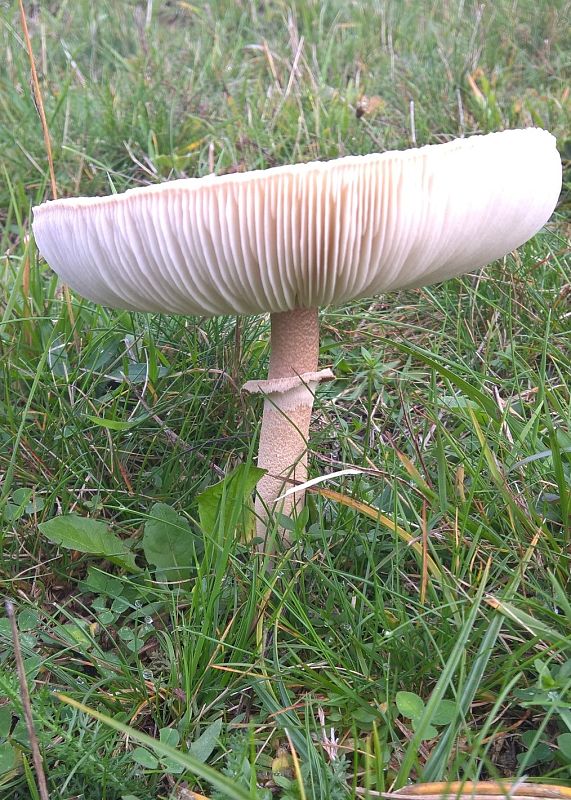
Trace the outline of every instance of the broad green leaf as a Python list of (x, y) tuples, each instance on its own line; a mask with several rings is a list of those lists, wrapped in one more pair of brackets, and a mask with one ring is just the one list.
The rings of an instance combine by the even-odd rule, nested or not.
[(118, 598), (121, 594), (124, 588), (124, 583), (116, 577), (108, 574), (98, 568), (92, 566), (88, 566), (87, 575), (83, 582), (88, 591), (107, 595), (114, 598)]
[(34, 505), (29, 503), (34, 491), (29, 488), (25, 488), (21, 487), (13, 492), (12, 497), (12, 502), (8, 502), (5, 507), (3, 513), (4, 520), (7, 522), (14, 522), (21, 518), (25, 513), (30, 513), (29, 509), (34, 510)]
[(21, 631), (35, 631), (39, 626), (39, 616), (37, 611), (32, 608), (23, 608), (18, 615), (18, 629)]
[(142, 543), (145, 556), (149, 564), (153, 565), (165, 580), (172, 581), (181, 581), (188, 580), (196, 563), (196, 557), (201, 548), (201, 543), (196, 535), (192, 530), (188, 521), (177, 513), (171, 506), (163, 503), (155, 503), (151, 509), (150, 516), (145, 525)]
[(12, 501), (18, 508), (22, 508), (25, 514), (37, 513), (44, 508), (45, 502), (41, 496), (35, 495), (33, 489), (27, 488), (19, 488), (12, 493)]
[(140, 571), (136, 565), (134, 555), (128, 545), (110, 531), (105, 523), (73, 514), (57, 517), (39, 525), (40, 530), (44, 536), (52, 542), (68, 549), (102, 557), (130, 571)]
[(14, 503), (7, 502), (3, 510), (3, 518), (5, 522), (16, 522), (19, 518), (23, 516), (25, 512), (24, 506), (20, 506)]
[(241, 464), (231, 473), (218, 483), (211, 486), (198, 496), (198, 510), (201, 526), (204, 532), (211, 535), (215, 533), (219, 526), (230, 533), (234, 529), (244, 520), (244, 526), (247, 534), (252, 533), (253, 528), (252, 524), (253, 518), (251, 511), (245, 509), (245, 517), (243, 516), (244, 506), (250, 497), (256, 485), (266, 471), (251, 465)]
[(97, 619), (101, 626), (107, 626), (111, 624), (116, 621), (117, 615), (112, 612), (108, 610), (104, 610), (97, 614)]
[(7, 521), (14, 521), (25, 514), (37, 513), (43, 509), (45, 505), (44, 499), (38, 495), (34, 495), (34, 490), (29, 488), (22, 487), (14, 491), (11, 498), (12, 502), (7, 503), (7, 506), (4, 512), (4, 516)]
[(17, 764), (17, 752), (13, 746), (8, 742), (0, 743), (0, 775), (9, 772), (15, 768)]
[(179, 743), (180, 739), (180, 735), (178, 731), (173, 728), (165, 727), (160, 729), (159, 733), (159, 737), (160, 741), (172, 747), (177, 747)]
[(523, 733), (521, 737), (521, 741), (524, 746), (528, 748), (525, 752), (518, 753), (516, 757), (517, 763), (526, 769), (536, 764), (547, 762), (552, 760), (553, 756), (553, 751), (545, 742), (538, 740), (538, 732), (535, 730), (530, 730)]
[(31, 650), (35, 647), (36, 643), (36, 638), (35, 634), (28, 632), (21, 632), (19, 635), (20, 642), (24, 650)]
[(30, 683), (35, 680), (41, 671), (45, 664), (45, 657), (36, 654), (34, 654), (24, 659), (24, 668), (27, 680)]
[(9, 735), (12, 722), (13, 710), (11, 703), (0, 706), (0, 738), (7, 738)]
[(116, 338), (107, 339), (105, 344), (99, 348), (92, 348), (82, 353), (83, 361), (83, 367), (89, 371), (97, 371), (102, 369), (115, 359), (124, 349), (124, 342), (121, 336), (114, 337)]
[(406, 691), (398, 691), (395, 698), (398, 711), (403, 716), (410, 719), (415, 720), (421, 717), (425, 709), (425, 705), (421, 697), (420, 697), (414, 693)]
[(378, 720), (379, 714), (367, 708), (357, 708), (352, 714), (352, 718), (357, 722), (363, 725), (369, 725), (374, 722)]
[(43, 510), (45, 506), (45, 502), (43, 498), (35, 494), (26, 506), (25, 510), (27, 514), (37, 513)]
[(40, 495), (34, 494), (34, 490), (29, 488), (19, 488), (12, 493), (11, 502), (7, 503), (8, 511), (4, 510), (4, 515), (7, 521), (12, 521), (17, 518), (19, 518), (25, 514), (37, 513), (43, 509), (45, 505), (45, 501)]
[(129, 642), (134, 641), (135, 635), (132, 629), (126, 626), (122, 626), (117, 632), (120, 639), (125, 642)]
[(442, 700), (433, 714), (431, 720), (431, 725), (447, 725), (455, 720), (457, 713), (457, 706), (456, 702), (449, 700)]
[[(428, 724), (430, 725), (425, 726), (422, 732), (421, 737), (422, 741), (432, 740), (438, 736), (438, 731), (432, 724)], [(412, 725), (414, 730), (416, 731), (416, 724), (415, 720), (412, 720)]]
[(162, 758), (160, 763), (162, 768), (166, 773), (176, 775), (181, 773), (185, 771), (183, 767), (174, 760), (167, 757)]
[(122, 613), (131, 607), (131, 605), (128, 600), (121, 596), (117, 596), (113, 601), (111, 605), (111, 610), (115, 613)]
[(28, 502), (32, 496), (33, 490), (29, 488), (19, 488), (13, 492), (12, 496), (12, 500), (15, 504), (25, 506)]
[(108, 599), (101, 595), (95, 597), (91, 603), (91, 609), (97, 612), (107, 609), (107, 601)]
[(557, 737), (557, 744), (560, 752), (565, 759), (567, 761), (571, 763), (571, 733), (563, 733)]
[(190, 753), (195, 759), (205, 764), (217, 745), (222, 726), (222, 718), (219, 718), (209, 725), (199, 738), (192, 743), (190, 747)]
[(11, 733), (11, 740), (16, 742), (26, 748), (30, 748), (30, 743), (28, 731), (26, 724), (23, 718), (20, 717), (16, 723)]
[(137, 747), (132, 751), (131, 756), (132, 760), (138, 764), (148, 769), (157, 769), (159, 764), (158, 759), (146, 749), (142, 747)]

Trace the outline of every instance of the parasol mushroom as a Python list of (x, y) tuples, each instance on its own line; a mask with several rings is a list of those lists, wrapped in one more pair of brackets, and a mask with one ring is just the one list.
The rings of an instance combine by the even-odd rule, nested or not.
[[(265, 534), (267, 517), (288, 481), (303, 482), (307, 475), (307, 441), (315, 390), (320, 381), (334, 377), (329, 369), (318, 370), (319, 341), (317, 308), (384, 292), (431, 284), (488, 264), (525, 242), (545, 224), (554, 209), (561, 188), (561, 163), (552, 134), (535, 128), (488, 134), (415, 149), (279, 167), (266, 170), (167, 182), (106, 197), (64, 199), (34, 207), (33, 229), (40, 251), (52, 269), (75, 290), (100, 304), (134, 310), (203, 315), (271, 313), (271, 353), (268, 380), (247, 381), (244, 390), (265, 395), (257, 464), (268, 471), (258, 485), (259, 534)], [(304, 496), (283, 500), (279, 510), (288, 513), (301, 506)]]

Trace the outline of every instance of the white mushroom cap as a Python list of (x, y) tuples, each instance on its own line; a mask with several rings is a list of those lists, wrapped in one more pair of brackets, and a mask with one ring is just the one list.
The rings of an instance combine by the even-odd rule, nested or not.
[(111, 307), (201, 315), (274, 312), (335, 304), (392, 290), (430, 284), (484, 265), (514, 249), (536, 233), (550, 217), (559, 196), (562, 170), (553, 135), (539, 128), (489, 134), (411, 150), (342, 158), (217, 177), (178, 180), (106, 197), (66, 199), (44, 203), (34, 209), (33, 229), (41, 254), (66, 283), (86, 297)]

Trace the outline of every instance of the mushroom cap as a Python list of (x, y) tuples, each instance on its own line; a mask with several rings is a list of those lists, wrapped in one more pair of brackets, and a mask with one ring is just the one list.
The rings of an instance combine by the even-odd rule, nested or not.
[(535, 234), (550, 217), (561, 190), (562, 171), (554, 137), (543, 129), (529, 128), (460, 139), (439, 145), (233, 174), (177, 180), (104, 197), (64, 199), (44, 203), (34, 208), (33, 230), (40, 251), (52, 269), (71, 287), (89, 299), (108, 306), (139, 310), (208, 315), (276, 312), (334, 304), (399, 289), (431, 284), (482, 266), (510, 252)]

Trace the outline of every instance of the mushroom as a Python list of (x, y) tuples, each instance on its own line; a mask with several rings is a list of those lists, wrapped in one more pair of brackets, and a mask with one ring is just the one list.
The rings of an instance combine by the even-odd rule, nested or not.
[(44, 203), (34, 209), (33, 231), (40, 251), (52, 269), (75, 290), (92, 300), (111, 307), (189, 315), (271, 314), (271, 352), (268, 380), (247, 381), (243, 389), (265, 396), (257, 464), (268, 471), (258, 485), (258, 534), (266, 534), (267, 516), (278, 508), (287, 514), (302, 506), (303, 491), (276, 502), (289, 482), (304, 482), (307, 475), (307, 444), (314, 394), (319, 382), (334, 377), (330, 369), (318, 369), (318, 308), (391, 291), (435, 283), (485, 265), (509, 252), (534, 235), (551, 216), (561, 188), (561, 163), (552, 134), (532, 128), (471, 137), (410, 150), (350, 157), (235, 174), (178, 180), (104, 197), (65, 199)]

